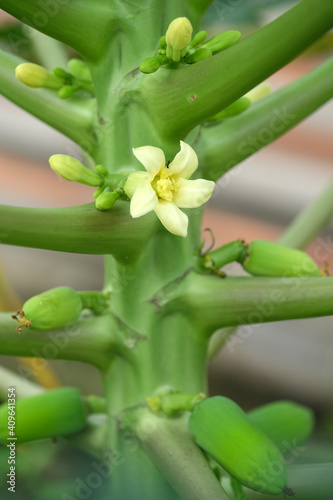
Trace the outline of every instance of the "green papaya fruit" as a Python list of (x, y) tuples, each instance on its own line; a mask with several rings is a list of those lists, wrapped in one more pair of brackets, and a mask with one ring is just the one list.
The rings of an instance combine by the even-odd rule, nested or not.
[(253, 410), (248, 413), (248, 418), (268, 436), (276, 445), (283, 455), (293, 448), (304, 442), (309, 437), (313, 430), (314, 424), (314, 415), (311, 409), (299, 404), (289, 401), (277, 401), (260, 407)]
[(301, 250), (290, 248), (269, 241), (261, 240), (254, 240), (248, 246), (248, 252), (242, 264), (243, 268), (248, 272), (254, 275), (265, 276), (269, 276), (304, 277), (316, 277), (320, 276), (320, 270), (311, 257)]
[[(6, 444), (11, 440), (6, 438), (16, 438), (15, 442), (19, 443), (60, 436), (71, 434), (82, 430), (86, 425), (86, 412), (82, 400), (81, 393), (77, 388), (66, 387), (53, 390), (31, 397), (18, 400), (14, 405), (3, 404), (0, 408), (0, 442)], [(12, 415), (11, 424), (13, 428), (9, 429), (8, 415)], [(8, 433), (13, 431), (14, 435)]]
[(30, 327), (38, 331), (44, 331), (62, 327), (72, 322), (77, 320), (80, 315), (83, 308), (81, 297), (76, 291), (69, 287), (62, 286), (44, 292), (31, 298), (23, 305), (22, 310), (12, 317), (22, 325), (17, 328), (18, 332), (25, 326)]
[(226, 471), (243, 485), (256, 491), (272, 494), (288, 493), (287, 482), (286, 468), (280, 452), (276, 445), (255, 425), (251, 421), (240, 407), (233, 401), (225, 397), (217, 396), (202, 401), (195, 408), (189, 419), (189, 430), (197, 444), (217, 461)]

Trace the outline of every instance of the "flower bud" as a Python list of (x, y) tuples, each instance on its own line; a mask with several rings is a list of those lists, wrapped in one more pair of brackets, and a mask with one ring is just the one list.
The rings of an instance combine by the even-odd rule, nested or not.
[[(68, 387), (53, 390), (34, 396), (18, 400), (15, 405), (15, 437), (17, 443), (28, 442), (41, 439), (57, 437), (75, 433), (81, 430), (85, 427), (87, 422), (85, 409), (79, 389)], [(8, 415), (9, 409), (7, 403), (0, 406), (0, 441), (4, 444), (8, 444)]]
[(191, 37), (193, 30), (193, 28), (189, 20), (185, 17), (180, 17), (173, 20), (170, 24), (166, 33), (166, 41), (167, 45), (166, 54), (168, 58), (174, 61), (178, 62), (180, 58), (184, 56), (187, 48), (191, 41)]
[(69, 61), (67, 65), (69, 70), (72, 74), (78, 78), (83, 80), (87, 80), (91, 81), (91, 74), (87, 65), (82, 60), (74, 58)]
[(26, 85), (35, 88), (39, 88), (41, 87), (58, 90), (64, 85), (64, 81), (56, 76), (55, 74), (47, 71), (46, 69), (39, 65), (31, 63), (24, 63), (16, 66), (15, 72), (16, 78)]
[(82, 165), (80, 161), (70, 156), (59, 154), (50, 157), (49, 162), (52, 169), (59, 175), (65, 179), (69, 181), (73, 181), (81, 183), (90, 186), (99, 186), (102, 182), (102, 177), (97, 173), (93, 171)]
[(162, 62), (161, 58), (158, 56), (154, 56), (156, 57), (150, 57), (143, 60), (139, 68), (141, 72), (147, 74), (156, 72), (160, 67)]
[(118, 199), (119, 199), (120, 195), (117, 191), (113, 191), (109, 192), (104, 192), (100, 194), (99, 195), (96, 200), (95, 205), (98, 210), (107, 210), (113, 207), (113, 206)]
[(58, 92), (58, 96), (62, 99), (66, 99), (72, 96), (76, 91), (80, 89), (81, 88), (77, 85), (65, 85), (59, 89)]
[(52, 69), (54, 70), (53, 71), (54, 75), (61, 79), (65, 81), (67, 80), (71, 80), (72, 76), (71, 74), (66, 71), (62, 68), (60, 67), (56, 67)]
[(254, 240), (248, 246), (248, 252), (242, 264), (243, 268), (248, 272), (254, 275), (264, 276), (309, 277), (316, 277), (320, 276), (320, 270), (311, 257), (304, 252), (296, 249), (290, 248), (271, 242), (263, 240)]
[(202, 43), (205, 39), (207, 36), (207, 32), (205, 31), (199, 31), (194, 37), (190, 44), (190, 47), (194, 47), (200, 43)]
[(160, 39), (160, 48), (162, 49), (166, 49), (167, 44), (166, 43), (166, 37), (164, 36), (163, 35)]
[(209, 49), (205, 48), (200, 48), (194, 52), (186, 57), (185, 59), (186, 63), (190, 64), (195, 63), (210, 57), (212, 56), (212, 52)]
[(68, 287), (57, 287), (32, 297), (26, 301), (22, 307), (22, 310), (12, 317), (22, 324), (16, 329), (20, 332), (23, 326), (30, 327), (38, 331), (46, 331), (52, 329), (60, 328), (78, 319), (83, 308), (81, 297), (76, 291)]
[(228, 48), (237, 43), (241, 36), (241, 33), (238, 31), (231, 30), (219, 34), (215, 36), (206, 42), (201, 45), (202, 48), (206, 48), (212, 51), (213, 55)]

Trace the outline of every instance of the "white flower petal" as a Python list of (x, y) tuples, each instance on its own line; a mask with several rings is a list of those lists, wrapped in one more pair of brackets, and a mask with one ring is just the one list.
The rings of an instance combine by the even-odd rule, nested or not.
[(145, 146), (141, 147), (132, 149), (133, 153), (140, 162), (146, 169), (149, 175), (150, 180), (151, 182), (160, 170), (165, 164), (165, 156), (163, 150), (159, 148), (151, 146)]
[(175, 156), (174, 160), (170, 163), (169, 168), (172, 173), (182, 177), (188, 179), (198, 167), (198, 158), (194, 150), (189, 145), (182, 141), (180, 141), (181, 149), (179, 153)]
[(137, 171), (130, 174), (127, 179), (124, 186), (124, 190), (127, 196), (131, 199), (134, 193), (138, 187), (141, 182), (145, 179), (149, 180), (149, 175), (147, 172), (141, 171)]
[(159, 219), (166, 229), (173, 234), (185, 237), (187, 236), (188, 218), (186, 214), (185, 214), (172, 202), (167, 201), (159, 199), (157, 204), (154, 210)]
[(178, 207), (183, 208), (193, 208), (198, 207), (202, 205), (208, 201), (212, 194), (215, 186), (215, 182), (207, 180), (202, 179), (190, 180), (179, 178), (177, 181), (177, 186), (178, 188), (173, 197), (173, 201)]
[(144, 179), (139, 185), (135, 191), (131, 200), (130, 207), (130, 213), (133, 218), (140, 217), (155, 209), (157, 202), (157, 196), (148, 179)]

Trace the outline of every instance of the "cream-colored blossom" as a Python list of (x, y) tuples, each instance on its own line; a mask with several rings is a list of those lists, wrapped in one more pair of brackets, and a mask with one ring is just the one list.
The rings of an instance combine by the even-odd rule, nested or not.
[(166, 229), (173, 234), (187, 237), (188, 217), (180, 208), (196, 208), (208, 201), (214, 189), (215, 183), (204, 179), (188, 180), (198, 166), (198, 159), (194, 150), (186, 142), (180, 141), (181, 149), (172, 162), (166, 164), (164, 152), (160, 148), (148, 146), (133, 148), (133, 153), (147, 170), (134, 172), (129, 175), (124, 187), (125, 192), (131, 200), (130, 209), (131, 216), (135, 218), (142, 216), (149, 212), (154, 211)]

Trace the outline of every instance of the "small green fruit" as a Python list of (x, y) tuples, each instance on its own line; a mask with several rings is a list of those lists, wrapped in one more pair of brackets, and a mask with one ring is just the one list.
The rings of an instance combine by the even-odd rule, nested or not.
[(261, 240), (254, 240), (248, 246), (248, 252), (242, 264), (244, 269), (248, 272), (254, 275), (264, 276), (289, 277), (317, 277), (321, 274), (318, 267), (308, 254), (302, 251), (277, 244), (269, 241)]
[(273, 441), (283, 454), (287, 453), (293, 448), (306, 441), (313, 431), (314, 423), (314, 418), (313, 411), (305, 406), (288, 401), (278, 401), (260, 407), (253, 410), (248, 413), (248, 417), (252, 423), (256, 425)]
[(58, 287), (44, 292), (31, 298), (23, 305), (22, 310), (17, 313), (13, 318), (20, 322), (22, 326), (18, 327), (19, 332), (24, 325), (30, 327), (38, 331), (44, 331), (62, 327), (72, 322), (77, 320), (81, 313), (83, 307), (81, 297), (74, 289), (67, 287)]
[[(81, 431), (86, 425), (86, 413), (83, 404), (80, 391), (76, 388), (66, 387), (52, 390), (36, 396), (18, 400), (12, 410), (12, 405), (3, 404), (0, 408), (0, 443), (7, 444), (11, 441), (6, 438), (14, 437), (17, 438), (16, 443), (20, 443), (66, 435)], [(15, 427), (13, 427), (14, 436), (7, 434), (10, 430), (8, 427), (8, 415), (15, 415)]]
[(254, 425), (240, 407), (230, 399), (218, 396), (204, 400), (196, 406), (189, 419), (189, 430), (197, 444), (213, 457), (227, 472), (242, 484), (256, 491), (272, 494), (280, 494), (286, 491), (287, 480), (285, 464), (278, 448), (258, 427)]

